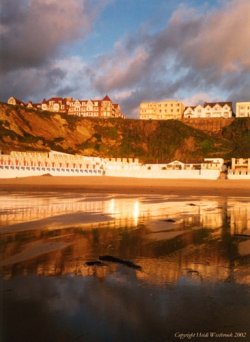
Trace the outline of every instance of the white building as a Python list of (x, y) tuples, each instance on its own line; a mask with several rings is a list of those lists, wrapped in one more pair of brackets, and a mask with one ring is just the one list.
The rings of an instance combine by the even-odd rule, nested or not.
[(232, 106), (232, 102), (216, 102), (214, 103), (206, 103), (205, 102), (203, 106), (200, 105), (196, 106), (190, 106), (185, 108), (183, 116), (185, 118), (231, 118), (233, 113)]
[(22, 101), (18, 99), (13, 96), (12, 96), (8, 99), (7, 103), (11, 105), (14, 105), (25, 106), (25, 103)]
[(250, 179), (250, 158), (232, 158), (231, 167), (232, 168), (228, 170), (228, 179)]
[(40, 176), (45, 174), (49, 174), (53, 176), (99, 176), (103, 175), (104, 169), (104, 165), (101, 158), (97, 157), (90, 157), (78, 155), (72, 155), (55, 151), (45, 152), (35, 152), (31, 151), (25, 152), (13, 151), (9, 154), (0, 154), (0, 178), (12, 178), (19, 177)]
[(46, 111), (57, 112), (67, 113), (68, 103), (67, 99), (58, 97), (54, 97), (47, 100), (44, 99), (41, 104), (41, 109)]
[(237, 102), (236, 105), (236, 117), (250, 117), (250, 102)]
[(196, 106), (190, 106), (185, 108), (183, 115), (184, 118), (203, 118), (204, 116), (204, 107), (200, 105)]

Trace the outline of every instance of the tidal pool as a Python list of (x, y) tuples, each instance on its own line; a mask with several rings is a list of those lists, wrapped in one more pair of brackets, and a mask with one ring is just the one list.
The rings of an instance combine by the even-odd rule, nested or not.
[[(2, 192), (0, 196), (0, 233), (1, 300), (0, 304), (1, 322), (1, 340), (6, 341), (179, 341), (182, 335), (184, 340), (206, 341), (239, 339), (250, 341), (250, 209), (249, 198), (195, 197), (135, 195), (48, 193), (19, 193), (11, 194)], [(100, 261), (99, 257), (108, 256), (120, 259)]]

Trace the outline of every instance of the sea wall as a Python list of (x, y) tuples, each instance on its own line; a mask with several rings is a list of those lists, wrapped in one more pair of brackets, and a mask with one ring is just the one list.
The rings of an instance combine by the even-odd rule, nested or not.
[(212, 179), (214, 180), (220, 178), (220, 170), (210, 170), (206, 169), (200, 170), (149, 170), (142, 167), (142, 168), (114, 170), (106, 170), (105, 174), (106, 176), (121, 177), (132, 177), (136, 178), (157, 179)]
[(228, 173), (227, 177), (228, 179), (241, 180), (250, 180), (250, 170), (242, 171), (234, 170), (236, 171), (229, 170)]
[(13, 178), (24, 177), (37, 176), (48, 175), (48, 174), (52, 176), (102, 176), (104, 172), (103, 170), (99, 169), (82, 169), (76, 168), (72, 169), (64, 168), (40, 167), (28, 167), (24, 166), (20, 167), (10, 166), (0, 166), (0, 178)]

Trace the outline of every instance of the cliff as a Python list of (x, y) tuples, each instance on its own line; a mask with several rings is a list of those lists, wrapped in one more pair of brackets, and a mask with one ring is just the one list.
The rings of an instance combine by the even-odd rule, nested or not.
[(230, 125), (235, 119), (233, 118), (228, 119), (220, 118), (215, 118), (217, 119), (211, 118), (205, 118), (201, 119), (197, 118), (191, 118), (189, 119), (183, 119), (182, 122), (187, 125), (207, 133), (210, 134), (218, 133), (222, 131), (224, 127), (226, 127)]
[[(165, 121), (147, 121), (127, 119), (113, 119), (81, 118), (64, 114), (30, 110), (23, 108), (0, 103), (0, 150), (6, 153), (12, 150), (48, 150), (52, 149), (69, 153), (77, 153), (91, 156), (112, 157), (137, 157), (144, 161), (151, 162), (167, 162), (177, 159), (184, 162), (199, 161), (206, 157), (218, 157), (229, 158), (233, 156), (238, 157), (246, 157), (250, 155), (250, 118), (231, 120), (226, 126), (214, 131), (206, 132), (192, 127), (180, 121), (171, 120)], [(211, 124), (214, 128), (218, 124)]]

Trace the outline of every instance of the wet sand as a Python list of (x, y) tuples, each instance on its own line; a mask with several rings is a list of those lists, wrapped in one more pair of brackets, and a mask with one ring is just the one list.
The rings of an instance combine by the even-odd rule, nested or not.
[(62, 177), (40, 176), (38, 177), (32, 177), (9, 179), (0, 179), (0, 190), (5, 191), (42, 191), (65, 191), (87, 193), (92, 192), (103, 193), (112, 192), (110, 193), (143, 194), (163, 194), (180, 195), (211, 196), (240, 196), (245, 197), (250, 195), (250, 180), (227, 180), (223, 179), (217, 180), (203, 180), (149, 179), (126, 178), (114, 177)]

